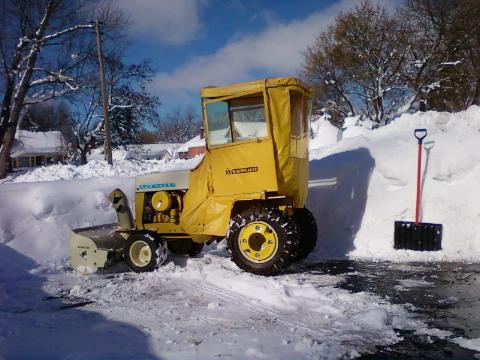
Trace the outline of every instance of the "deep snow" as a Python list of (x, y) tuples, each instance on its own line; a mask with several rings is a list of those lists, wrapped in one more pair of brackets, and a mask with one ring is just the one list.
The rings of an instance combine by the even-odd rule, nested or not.
[[(447, 261), (480, 261), (480, 191), (478, 187), (480, 176), (480, 107), (473, 106), (466, 111), (452, 114), (448, 113), (429, 112), (404, 115), (387, 126), (376, 130), (363, 130), (362, 135), (346, 138), (334, 145), (311, 151), (310, 180), (323, 179), (332, 186), (310, 187), (308, 205), (316, 216), (319, 228), (319, 245), (311, 259), (326, 257), (344, 257), (400, 261), (432, 260)], [(413, 135), (414, 128), (427, 128), (428, 134), (423, 147), (422, 188), (422, 221), (443, 224), (443, 250), (438, 252), (393, 251), (393, 224), (395, 220), (414, 221), (416, 185), (417, 143)]]
[[(209, 247), (201, 257), (193, 259), (173, 257), (166, 266), (151, 274), (118, 273), (85, 275), (72, 273), (67, 262), (69, 229), (116, 221), (106, 197), (116, 186), (125, 190), (133, 207), (134, 174), (193, 167), (198, 159), (187, 161), (149, 161), (139, 162), (117, 159), (113, 168), (100, 161), (93, 161), (83, 167), (59, 165), (36, 169), (8, 179), (0, 187), (0, 357), (47, 358), (99, 358), (140, 356), (147, 358), (211, 358), (215, 356), (234, 358), (323, 358), (352, 357), (373, 349), (375, 345), (388, 345), (401, 339), (394, 329), (410, 329), (439, 336), (450, 335), (426, 326), (411, 316), (407, 309), (367, 293), (352, 293), (334, 287), (343, 279), (326, 275), (310, 276), (294, 269), (292, 274), (270, 278), (257, 277), (240, 271), (229, 260), (223, 245)], [(346, 138), (322, 118), (312, 125), (316, 138), (312, 141), (310, 186), (308, 204), (316, 216), (319, 227), (318, 246), (306, 262), (331, 257), (369, 258), (395, 260), (449, 260), (480, 261), (480, 211), (478, 183), (480, 154), (476, 150), (480, 141), (480, 108), (472, 107), (467, 112), (452, 114), (431, 112), (404, 116), (382, 129), (358, 131), (362, 134)], [(413, 219), (415, 187), (416, 145), (412, 130), (426, 126), (430, 133), (426, 141), (434, 141), (425, 152), (423, 204), (423, 220), (444, 224), (443, 250), (436, 253), (418, 253), (392, 250), (394, 220)], [(476, 346), (476, 341), (456, 339), (463, 346)], [(347, 131), (354, 135), (355, 123)]]

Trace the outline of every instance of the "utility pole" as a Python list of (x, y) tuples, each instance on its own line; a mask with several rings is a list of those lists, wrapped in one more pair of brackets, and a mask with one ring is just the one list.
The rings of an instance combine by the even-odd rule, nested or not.
[(106, 88), (103, 57), (101, 42), (100, 24), (97, 19), (95, 23), (96, 29), (96, 36), (98, 56), (100, 81), (103, 103), (104, 127), (105, 138), (104, 141), (104, 147), (105, 157), (109, 165), (113, 165), (112, 156), (111, 139), (109, 122), (108, 105), (108, 96)]

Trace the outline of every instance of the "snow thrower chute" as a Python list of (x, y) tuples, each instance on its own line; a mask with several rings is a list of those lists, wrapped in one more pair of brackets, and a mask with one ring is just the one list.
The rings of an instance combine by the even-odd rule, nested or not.
[(399, 221), (395, 221), (394, 240), (394, 249), (405, 249), (421, 251), (437, 251), (442, 249), (441, 244), (442, 234), (443, 228), (442, 224), (425, 223), (420, 222), (421, 178), (422, 150), (423, 139), (427, 136), (427, 129), (415, 129), (414, 135), (418, 142), (417, 180), (417, 185), (415, 209), (415, 222)]

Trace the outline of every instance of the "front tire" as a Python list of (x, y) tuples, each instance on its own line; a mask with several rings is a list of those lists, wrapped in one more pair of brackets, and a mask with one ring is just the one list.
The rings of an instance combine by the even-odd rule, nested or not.
[(273, 208), (268, 208), (254, 207), (237, 215), (231, 220), (227, 240), (228, 249), (232, 260), (238, 267), (248, 272), (260, 275), (268, 276), (277, 274), (284, 270), (291, 262), (297, 250), (298, 241), (296, 234), (296, 225), (292, 218), (286, 213)]
[(134, 233), (127, 239), (124, 251), (124, 257), (125, 261), (131, 270), (135, 272), (148, 272), (153, 271), (165, 262), (167, 258), (167, 247), (162, 238), (149, 233)]

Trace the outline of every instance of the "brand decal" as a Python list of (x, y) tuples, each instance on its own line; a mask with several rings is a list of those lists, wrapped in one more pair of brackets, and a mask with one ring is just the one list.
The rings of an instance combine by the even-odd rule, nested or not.
[(138, 187), (139, 190), (150, 189), (170, 188), (176, 187), (176, 183), (161, 183), (157, 184), (140, 184)]
[(249, 167), (233, 169), (226, 169), (226, 175), (233, 175), (247, 173), (258, 172), (258, 167), (254, 166), (256, 167)]

